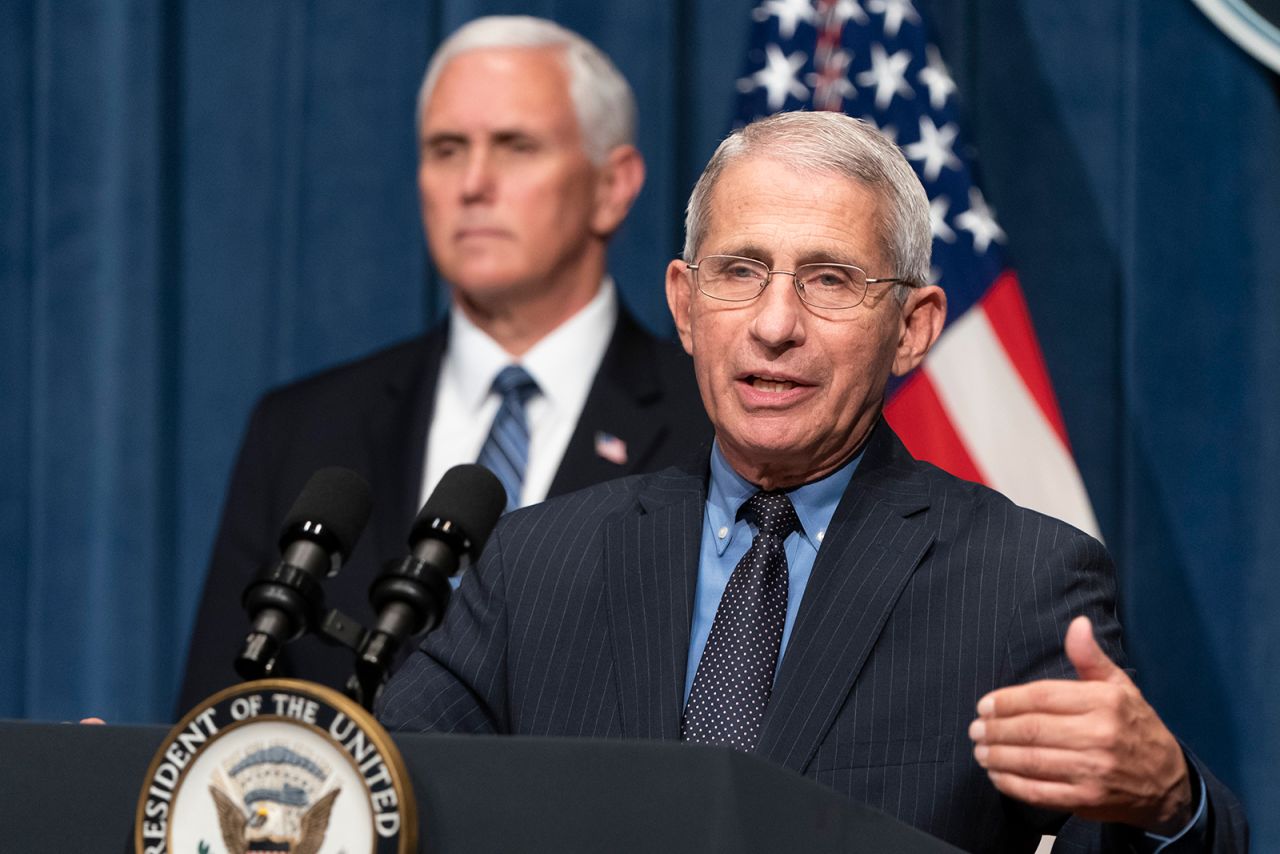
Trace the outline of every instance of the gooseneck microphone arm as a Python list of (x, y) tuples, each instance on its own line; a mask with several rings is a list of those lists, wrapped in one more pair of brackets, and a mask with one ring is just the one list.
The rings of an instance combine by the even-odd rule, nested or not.
[(389, 563), (370, 588), (370, 600), (378, 616), (372, 630), (366, 635), (358, 654), (354, 682), (358, 685), (359, 701), (371, 708), (405, 639), (432, 630), (440, 623), (452, 591), (449, 578), (457, 573), (464, 558), (476, 560), (506, 505), (506, 494), (499, 480), (485, 467), (468, 463), (448, 469), (416, 518), (409, 537), (410, 555)]
[(505, 491), (495, 476), (479, 465), (462, 465), (448, 470), (410, 528), (409, 555), (389, 563), (370, 588), (370, 599), (377, 616), (371, 630), (336, 610), (326, 610), (322, 582), (337, 572), (350, 553), (369, 516), (372, 504), (369, 486), (357, 473), (335, 467), (317, 471), (304, 487), (284, 523), (279, 542), (282, 559), (263, 568), (244, 590), (242, 601), (252, 624), (234, 664), (237, 672), (245, 680), (272, 676), (283, 646), (309, 632), (327, 642), (349, 647), (356, 652), (355, 671), (347, 683), (346, 692), (370, 710), (405, 640), (439, 625), (452, 592), (449, 578), (458, 573), (464, 561), (476, 559), (506, 505)]
[(317, 470), (304, 487), (284, 523), (279, 543), (282, 554), (281, 561), (263, 568), (245, 590), (241, 600), (253, 623), (234, 664), (237, 672), (244, 680), (271, 676), (283, 645), (320, 626), (325, 605), (320, 581), (336, 573), (352, 550), (369, 516), (372, 504), (369, 486), (357, 473), (339, 467)]

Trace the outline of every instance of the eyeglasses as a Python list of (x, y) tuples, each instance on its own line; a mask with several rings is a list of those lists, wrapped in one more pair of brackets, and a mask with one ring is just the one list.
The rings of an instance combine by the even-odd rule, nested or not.
[(899, 284), (916, 288), (919, 284), (900, 278), (870, 278), (860, 267), (835, 263), (812, 263), (799, 266), (795, 271), (772, 270), (762, 262), (747, 258), (724, 255), (710, 255), (686, 267), (693, 272), (694, 282), (701, 292), (714, 299), (740, 302), (749, 301), (759, 296), (775, 274), (792, 275), (797, 296), (805, 303), (816, 308), (829, 309), (849, 309), (857, 306), (864, 300), (869, 284)]

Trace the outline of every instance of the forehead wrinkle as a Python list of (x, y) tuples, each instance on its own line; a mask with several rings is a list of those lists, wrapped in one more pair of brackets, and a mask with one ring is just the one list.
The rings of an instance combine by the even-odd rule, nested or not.
[[(707, 223), (702, 246), (696, 249), (702, 254), (732, 254), (755, 258), (771, 266), (782, 253), (790, 253), (788, 263), (799, 265), (824, 261), (856, 266), (872, 275), (890, 275), (883, 270), (893, 259), (884, 232), (883, 197), (878, 189), (852, 176), (810, 169), (763, 154), (744, 156), (727, 164), (706, 200)], [(759, 177), (768, 172), (770, 179)]]
[[(505, 131), (534, 135), (583, 136), (570, 88), (571, 79), (560, 50), (552, 45), (531, 47), (482, 47), (458, 53), (442, 68), (431, 97), (423, 106), (420, 128), (423, 133), (433, 131), (428, 125), (436, 125), (440, 130), (491, 135)], [(519, 90), (517, 95), (505, 90), (513, 85)], [(502, 116), (504, 112), (514, 114), (509, 119)]]

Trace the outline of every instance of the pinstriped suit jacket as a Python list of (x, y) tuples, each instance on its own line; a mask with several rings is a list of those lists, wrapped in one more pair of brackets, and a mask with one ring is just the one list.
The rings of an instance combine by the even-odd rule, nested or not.
[[(825, 535), (776, 681), (757, 753), (970, 851), (1033, 851), (1041, 832), (1053, 832), (1064, 817), (1030, 810), (999, 795), (974, 761), (967, 732), (978, 698), (993, 688), (1037, 679), (1073, 676), (1061, 648), (1066, 625), (1075, 614), (1089, 615), (1107, 652), (1121, 657), (1112, 564), (1100, 543), (1064, 524), (1018, 507), (996, 493), (915, 461), (883, 422), (877, 429)], [(468, 573), (439, 630), (430, 634), (386, 688), (378, 712), (391, 729), (587, 737), (677, 739), (705, 504), (706, 456), (699, 465), (605, 483), (504, 517), (474, 572)], [(1124, 850), (1122, 830), (1072, 820), (1059, 833), (1065, 850)], [(1219, 850), (1235, 850), (1244, 819), (1230, 793), (1203, 772), (1210, 787)]]

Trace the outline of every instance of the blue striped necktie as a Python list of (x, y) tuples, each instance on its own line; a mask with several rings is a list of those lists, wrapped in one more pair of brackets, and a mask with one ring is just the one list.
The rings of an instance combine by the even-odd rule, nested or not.
[(521, 489), (528, 461), (529, 445), (529, 430), (524, 406), (529, 398), (539, 391), (537, 384), (521, 366), (511, 365), (502, 369), (493, 380), (492, 391), (501, 396), (501, 403), (477, 461), (496, 475), (507, 493), (506, 511), (519, 507)]

